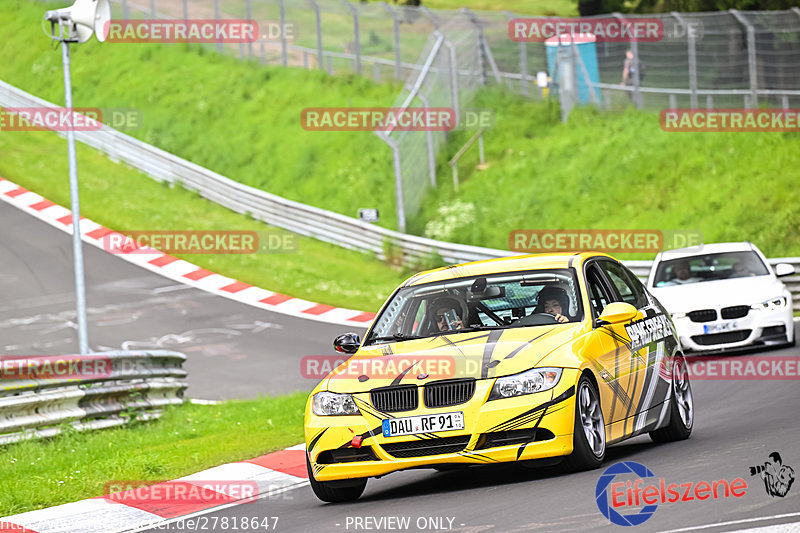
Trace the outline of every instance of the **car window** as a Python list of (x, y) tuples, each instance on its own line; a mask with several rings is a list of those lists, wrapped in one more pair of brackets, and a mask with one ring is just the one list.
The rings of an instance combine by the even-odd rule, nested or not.
[(618, 263), (611, 261), (601, 261), (601, 267), (613, 284), (621, 301), (632, 305), (638, 309), (644, 308), (648, 305), (648, 301), (641, 284), (628, 270)]
[(477, 328), (504, 328), (525, 327), (558, 323), (557, 314), (564, 316), (570, 322), (583, 321), (583, 312), (575, 270), (570, 269), (551, 269), (489, 274), (482, 276), (462, 277), (429, 283), (402, 287), (395, 293), (379, 315), (365, 341), (365, 346), (377, 342), (390, 342), (402, 339), (396, 337), (426, 337), (454, 331), (465, 331)]
[(768, 267), (754, 251), (738, 251), (709, 254), (704, 254), (663, 261), (658, 264), (653, 282), (656, 287), (668, 286), (737, 278), (744, 278), (768, 275), (769, 271)]
[(589, 265), (586, 270), (586, 277), (590, 302), (596, 318), (600, 316), (605, 306), (610, 303), (610, 299), (601, 277), (599, 271), (595, 265)]

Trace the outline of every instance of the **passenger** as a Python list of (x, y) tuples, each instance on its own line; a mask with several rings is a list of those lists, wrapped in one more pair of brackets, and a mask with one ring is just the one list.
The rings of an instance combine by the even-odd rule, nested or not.
[(546, 286), (539, 292), (536, 307), (533, 313), (548, 313), (554, 315), (556, 320), (560, 323), (565, 323), (571, 320), (568, 312), (570, 300), (565, 290), (559, 287), (553, 286)]
[(440, 332), (450, 331), (464, 329), (461, 306), (456, 299), (449, 297), (441, 297), (434, 301), (431, 308), (434, 312), (432, 318), (432, 322), (436, 325), (436, 329)]

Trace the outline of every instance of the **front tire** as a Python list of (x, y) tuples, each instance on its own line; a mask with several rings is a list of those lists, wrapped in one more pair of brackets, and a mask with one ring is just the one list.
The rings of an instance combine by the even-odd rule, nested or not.
[(652, 440), (657, 443), (685, 440), (689, 437), (692, 431), (694, 414), (693, 398), (688, 374), (687, 363), (683, 357), (677, 356), (673, 365), (672, 392), (670, 410), (670, 421), (668, 425), (649, 433)]
[(367, 478), (361, 478), (331, 481), (317, 481), (314, 477), (309, 458), (306, 452), (306, 459), (308, 476), (311, 487), (315, 495), (322, 501), (332, 503), (337, 503), (356, 500), (361, 496), (366, 486)]
[(606, 450), (605, 426), (597, 388), (587, 376), (583, 375), (579, 380), (577, 387), (573, 439), (573, 452), (564, 460), (564, 467), (569, 471), (578, 471), (596, 469), (601, 465), (604, 459)]

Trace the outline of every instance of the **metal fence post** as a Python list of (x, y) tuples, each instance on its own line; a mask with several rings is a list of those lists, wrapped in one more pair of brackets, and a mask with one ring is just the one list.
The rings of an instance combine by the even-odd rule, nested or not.
[(706, 108), (710, 110), (714, 109), (713, 99), (712, 95), (708, 94), (706, 98)]
[(317, 42), (317, 54), (318, 68), (323, 70), (325, 69), (322, 39), (321, 18), (320, 10), (318, 4), (313, 0), (308, 0), (315, 13), (316, 34)]
[[(432, 132), (430, 128), (425, 128), (428, 160), (429, 178), (432, 186), (436, 187), (436, 181), (435, 158), (432, 135)], [(429, 108), (429, 98), (420, 91), (419, 90), (418, 96), (422, 102), (425, 109)]]
[(406, 229), (406, 224), (404, 202), (402, 186), (402, 178), (399, 147), (396, 142), (387, 135), (382, 135), (375, 131), (376, 135), (389, 145), (393, 153), (393, 165), (395, 177), (396, 208), (398, 221), (398, 229), (401, 233), (405, 233)]
[[(246, 0), (246, 17), (248, 20), (252, 20), (252, 0)], [(248, 52), (248, 58), (252, 59), (253, 55), (253, 46), (252, 42), (247, 42)], [(183, 0), (185, 6), (187, 0)]]
[(285, 12), (285, 5), (284, 0), (279, 0), (280, 16), (281, 49), (282, 66), (287, 67), (288, 65), (288, 52), (286, 35), (284, 29), (286, 27)]
[[(188, 0), (182, 0), (182, 13), (184, 20), (188, 20), (189, 16), (188, 13)], [(249, 3), (250, 0), (248, 0), (248, 5)]]
[(480, 80), (480, 84), (484, 87), (487, 83), (484, 49), (484, 35), (482, 26), (478, 23), (477, 18), (473, 12), (466, 7), (462, 7), (459, 11), (465, 15), (475, 27), (478, 32), (478, 44), (477, 48), (478, 56), (478, 61)]
[[(460, 121), (459, 97), (458, 76), (458, 66), (455, 47), (447, 38), (443, 38), (443, 44), (448, 48), (450, 57), (451, 92), (452, 102), (456, 117), (456, 124)], [(435, 35), (445, 37), (436, 30)]]
[(733, 9), (728, 11), (746, 28), (748, 48), (748, 59), (750, 86), (752, 96), (750, 104), (757, 109), (758, 105), (758, 85), (757, 76), (756, 53), (755, 30), (752, 24), (737, 10)]
[(398, 80), (402, 79), (402, 67), (400, 43), (399, 17), (394, 9), (384, 2), (380, 4), (391, 14), (393, 21), (394, 43), (395, 67), (395, 75)]
[[(634, 107), (641, 109), (643, 106), (642, 96), (640, 90), (640, 64), (638, 50), (638, 41), (634, 39), (630, 41), (630, 49), (633, 54), (633, 64), (634, 68), (633, 79), (633, 84), (634, 94), (633, 99)], [(622, 14), (615, 12), (612, 15), (624, 24), (625, 19)]]
[(361, 63), (361, 49), (360, 42), (359, 19), (357, 8), (351, 4), (346, 0), (342, 0), (345, 6), (352, 12), (354, 29), (355, 65), (356, 74), (362, 74)]
[[(521, 91), (524, 96), (529, 96), (527, 73), (527, 52), (526, 43), (522, 40), (518, 43), (520, 62), (520, 82)], [(507, 11), (502, 12), (512, 21), (516, 18), (514, 14)]]
[[(215, 21), (219, 21), (220, 17), (219, 0), (214, 0), (214, 17)], [(223, 44), (219, 41), (216, 42), (216, 47), (219, 53), (223, 51)]]
[(698, 108), (697, 85), (696, 44), (694, 30), (687, 23), (680, 13), (676, 12), (671, 12), (672, 16), (680, 23), (687, 35), (688, 53), (689, 81), (690, 89), (691, 93), (690, 98), (690, 106), (693, 110)]
[(123, 19), (129, 19), (130, 17), (130, 13), (129, 8), (127, 2), (127, 0), (122, 0), (122, 15)]
[(157, 14), (155, 4), (155, 0), (150, 0), (150, 5), (151, 17), (153, 20), (157, 19)]

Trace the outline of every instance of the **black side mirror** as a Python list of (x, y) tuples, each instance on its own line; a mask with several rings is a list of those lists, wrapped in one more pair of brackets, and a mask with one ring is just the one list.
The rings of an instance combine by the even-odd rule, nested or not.
[(334, 339), (333, 344), (335, 350), (342, 353), (352, 354), (356, 352), (360, 346), (361, 342), (359, 335), (351, 332), (339, 336)]

